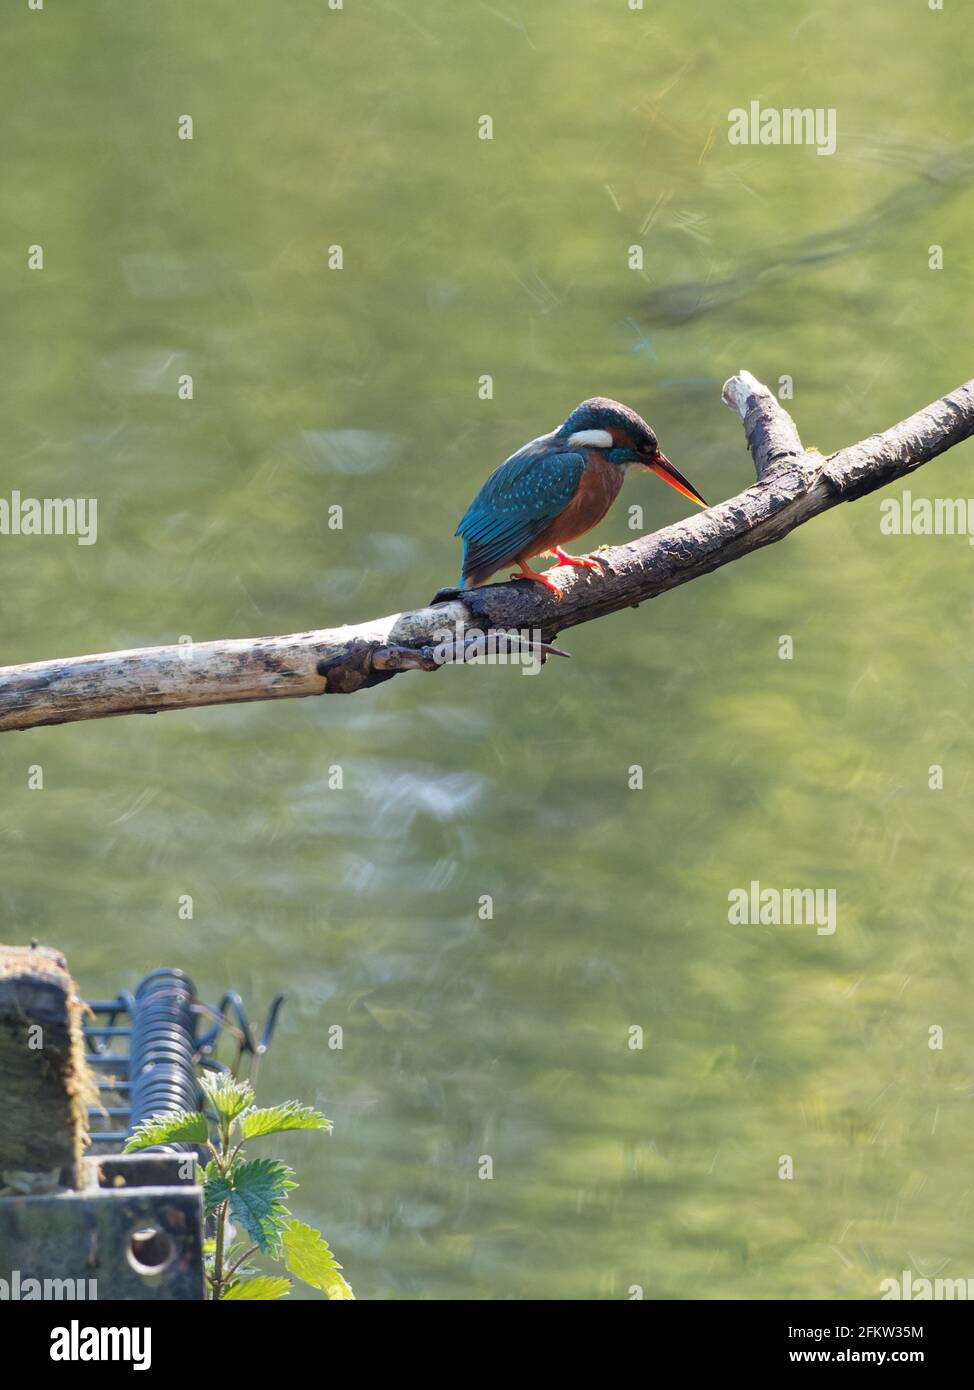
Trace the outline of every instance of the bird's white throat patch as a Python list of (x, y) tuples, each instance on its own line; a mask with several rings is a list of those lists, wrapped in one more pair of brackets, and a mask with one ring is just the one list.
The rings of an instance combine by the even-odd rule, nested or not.
[(599, 429), (590, 429), (574, 433), (568, 440), (570, 446), (589, 446), (599, 448), (610, 448), (614, 443), (612, 435), (607, 431)]

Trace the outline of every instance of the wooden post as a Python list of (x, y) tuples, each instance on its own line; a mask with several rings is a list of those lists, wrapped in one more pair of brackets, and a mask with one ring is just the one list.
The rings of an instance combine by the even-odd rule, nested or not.
[(87, 1138), (87, 1106), (96, 1096), (87, 1066), (81, 1027), (81, 1001), (61, 953), (41, 946), (17, 947), (0, 945), (0, 1194), (48, 1192), (59, 1186), (74, 1188), (81, 1186), (81, 1157)]

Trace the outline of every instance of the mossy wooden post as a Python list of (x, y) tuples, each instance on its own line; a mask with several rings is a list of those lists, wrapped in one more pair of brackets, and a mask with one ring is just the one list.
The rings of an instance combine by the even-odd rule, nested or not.
[(59, 952), (38, 946), (18, 947), (0, 946), (0, 1190), (22, 1184), (29, 1191), (58, 1186), (81, 1187), (81, 1160), (87, 1132), (86, 1111), (91, 1085), (85, 1060), (79, 993)]

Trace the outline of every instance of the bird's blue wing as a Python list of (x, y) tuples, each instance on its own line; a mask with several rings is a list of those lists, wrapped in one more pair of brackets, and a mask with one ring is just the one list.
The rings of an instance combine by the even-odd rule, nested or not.
[(546, 439), (526, 446), (497, 468), (486, 481), (461, 520), (455, 534), (464, 538), (464, 548), (461, 582), (475, 576), (486, 577), (512, 560), (549, 526), (575, 496), (585, 467), (585, 457), (580, 451), (552, 452)]

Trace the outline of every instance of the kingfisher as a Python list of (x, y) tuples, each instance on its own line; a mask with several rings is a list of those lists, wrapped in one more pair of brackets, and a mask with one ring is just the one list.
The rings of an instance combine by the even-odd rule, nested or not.
[[(455, 534), (464, 542), (460, 588), (480, 586), (504, 565), (515, 564), (519, 567), (510, 577), (538, 582), (562, 599), (562, 593), (549, 576), (560, 567), (571, 566), (602, 571), (596, 559), (568, 555), (561, 547), (594, 528), (608, 512), (621, 489), (626, 471), (634, 466), (654, 473), (701, 507), (709, 505), (660, 450), (656, 433), (633, 409), (611, 399), (597, 396), (578, 405), (559, 428), (526, 444), (491, 473), (462, 518)], [(542, 574), (529, 569), (528, 560), (540, 555), (553, 555), (556, 563)]]

